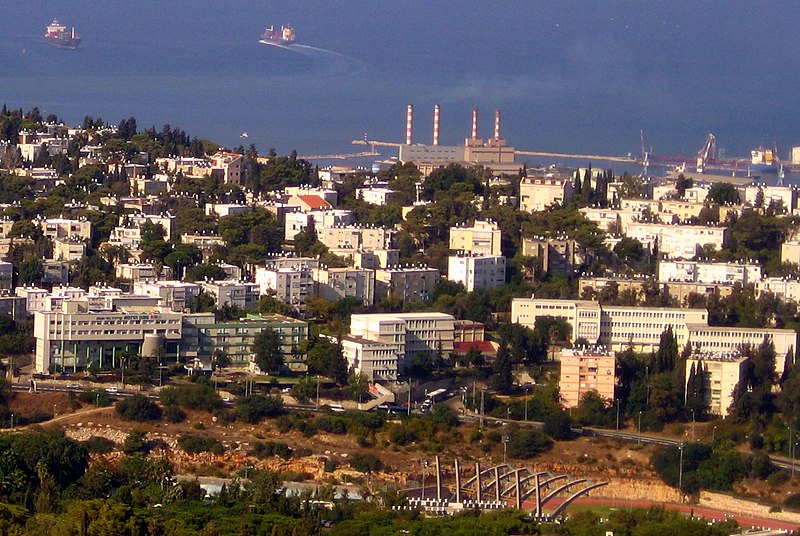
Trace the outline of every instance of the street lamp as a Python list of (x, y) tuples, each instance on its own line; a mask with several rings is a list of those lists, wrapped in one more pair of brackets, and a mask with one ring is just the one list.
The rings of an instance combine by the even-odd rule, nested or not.
[(718, 426), (714, 425), (712, 431), (712, 445), (714, 444), (715, 440), (715, 434), (717, 427)]
[(638, 443), (641, 444), (641, 423), (642, 411), (638, 411), (638, 422), (637, 435), (639, 435), (638, 439)]
[(692, 435), (692, 441), (694, 441), (695, 435), (695, 409), (691, 409), (692, 417), (692, 425), (691, 429)]
[(426, 459), (422, 459), (424, 460), (421, 460), (422, 472), (422, 498), (423, 502), (425, 499), (425, 477), (426, 473), (425, 469), (426, 469), (428, 465), (428, 461)]
[(100, 392), (96, 393), (96, 407), (100, 407)]
[(618, 398), (616, 401), (616, 430), (619, 431), (619, 427), (620, 407), (620, 401)]
[(683, 452), (684, 444), (681, 442), (678, 447), (680, 452), (679, 463), (679, 490), (681, 494), (681, 502), (683, 502), (682, 483), (683, 460)]
[(794, 467), (793, 444), (793, 438), (792, 436), (793, 432), (792, 428), (788, 425), (789, 435), (789, 444), (788, 453), (790, 457), (792, 465), (792, 477), (794, 477)]
[(507, 420), (510, 420), (510, 406), (507, 406)]
[(526, 388), (525, 390), (525, 394), (524, 415), (524, 420), (527, 421), (528, 419), (528, 388)]
[(317, 379), (316, 392), (316, 407), (319, 408), (320, 396), (320, 379), (319, 374), (317, 374), (316, 379)]
[(509, 438), (506, 434), (502, 439), (503, 443), (503, 462), (504, 466), (506, 464), (507, 454), (507, 443), (509, 442)]

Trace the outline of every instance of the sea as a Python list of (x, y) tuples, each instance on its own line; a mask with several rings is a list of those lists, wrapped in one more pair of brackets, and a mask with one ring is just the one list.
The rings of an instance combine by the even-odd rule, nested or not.
[[(800, 4), (790, 1), (755, 2), (738, 0), (683, 2), (593, 1), (363, 0), (229, 1), (193, 0), (40, 0), (28, 2), (0, 0), (0, 100), (13, 108), (38, 106), (44, 114), (54, 113), (69, 124), (80, 124), (86, 114), (115, 124), (133, 115), (140, 128), (167, 124), (229, 147), (254, 144), (262, 154), (272, 147), (284, 155), (295, 148), (300, 155), (346, 154), (364, 150), (350, 141), (364, 139), (399, 142), (404, 140), (406, 104), (415, 105), (414, 142), (431, 142), (433, 104), (441, 105), (441, 144), (458, 145), (469, 135), (472, 108), (479, 109), (479, 136), (491, 137), (495, 109), (501, 109), (501, 135), (517, 148), (530, 151), (639, 156), (643, 147), (657, 155), (694, 155), (711, 132), (728, 157), (745, 156), (756, 146), (775, 147), (784, 160), (800, 141), (800, 36), (796, 29)], [(48, 47), (42, 35), (53, 17), (78, 31), (83, 41), (76, 51)], [(287, 49), (258, 43), (267, 26), (293, 25), (299, 43)], [(382, 159), (397, 155), (394, 149), (382, 148)], [(530, 158), (533, 165), (548, 165), (548, 158)]]

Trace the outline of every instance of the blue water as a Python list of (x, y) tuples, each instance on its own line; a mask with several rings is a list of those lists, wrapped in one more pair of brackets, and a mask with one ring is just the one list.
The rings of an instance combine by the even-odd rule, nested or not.
[[(430, 141), (433, 103), (442, 105), (442, 144), (459, 144), (469, 132), (471, 107), (480, 108), (480, 136), (491, 136), (493, 109), (503, 110), (503, 135), (516, 147), (529, 150), (605, 154), (640, 153), (640, 128), (657, 154), (693, 155), (712, 131), (728, 156), (746, 155), (753, 146), (775, 144), (785, 159), (792, 145), (800, 145), (800, 91), (800, 40), (796, 29), (800, 7), (796, 2), (654, 2), (404, 1), (379, 0), (259, 2), (240, 0), (142, 1), (42, 0), (34, 2), (0, 1), (0, 99), (13, 107), (39, 106), (75, 125), (87, 114), (113, 122), (134, 115), (140, 127), (169, 124), (229, 146), (254, 143), (262, 153), (272, 146), (284, 153), (296, 148), (302, 155), (353, 152), (350, 140), (364, 137), (395, 141), (403, 140), (405, 105), (415, 103), (417, 142)], [(42, 32), (53, 17), (76, 27), (84, 40), (77, 51), (56, 50), (43, 43)], [(303, 46), (288, 50), (257, 43), (266, 25), (292, 23)]]

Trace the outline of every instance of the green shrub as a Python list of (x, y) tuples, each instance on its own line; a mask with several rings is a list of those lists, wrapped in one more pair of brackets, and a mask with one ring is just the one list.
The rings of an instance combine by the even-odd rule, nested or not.
[(164, 416), (167, 421), (171, 423), (178, 423), (183, 422), (186, 418), (186, 414), (178, 405), (174, 404), (168, 404), (164, 409)]
[(268, 441), (266, 442), (259, 442), (255, 443), (252, 454), (258, 458), (262, 459), (274, 456), (278, 456), (288, 460), (292, 455), (292, 450), (286, 443)]
[(356, 453), (351, 456), (349, 462), (351, 467), (356, 470), (363, 473), (372, 473), (381, 470), (383, 467), (383, 462), (378, 457), (371, 453)]
[(88, 404), (96, 405), (103, 407), (110, 405), (112, 400), (109, 394), (103, 389), (94, 389), (78, 393), (78, 400), (83, 403)]
[(795, 493), (788, 496), (784, 502), (784, 506), (796, 510), (800, 510), (800, 493)]
[(146, 438), (146, 432), (139, 429), (132, 429), (129, 433), (122, 445), (122, 450), (125, 454), (130, 455), (136, 453), (145, 453), (149, 450)]
[(167, 387), (162, 389), (159, 395), (160, 402), (165, 405), (176, 405), (188, 409), (199, 410), (211, 412), (219, 408), (224, 404), (215, 389), (210, 385), (202, 383), (196, 383), (188, 385), (175, 387)]
[(93, 436), (82, 442), (88, 452), (96, 454), (104, 454), (112, 452), (116, 446), (114, 442), (104, 437), (97, 436)]
[(141, 422), (157, 420), (161, 418), (162, 412), (159, 406), (149, 400), (146, 396), (140, 394), (136, 394), (131, 397), (121, 400), (115, 404), (115, 411), (125, 420)]
[(347, 433), (347, 424), (345, 420), (341, 418), (333, 416), (323, 415), (324, 416), (317, 417), (314, 422), (316, 428), (329, 433), (338, 434), (343, 434)]
[(237, 399), (237, 418), (244, 422), (255, 424), (259, 422), (266, 417), (278, 417), (283, 411), (283, 402), (281, 396), (267, 395), (252, 395)]
[(572, 430), (572, 421), (570, 415), (566, 411), (558, 410), (547, 415), (544, 421), (543, 429), (545, 434), (555, 440), (559, 441), (572, 439), (573, 435)]
[(511, 433), (508, 439), (507, 452), (509, 457), (521, 459), (528, 459), (548, 450), (552, 447), (552, 441), (546, 437), (543, 433), (537, 430), (529, 429), (524, 429)]
[(191, 434), (182, 435), (178, 440), (179, 445), (186, 453), (194, 454), (204, 452), (210, 452), (219, 455), (224, 452), (223, 445), (217, 440), (210, 437)]

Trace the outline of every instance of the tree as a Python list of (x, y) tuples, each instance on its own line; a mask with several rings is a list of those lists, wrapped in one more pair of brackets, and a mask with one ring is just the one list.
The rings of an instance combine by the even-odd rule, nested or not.
[(131, 397), (123, 399), (116, 403), (115, 408), (116, 412), (125, 420), (136, 421), (140, 422), (157, 420), (161, 418), (162, 413), (160, 407), (148, 399), (145, 395), (136, 394)]
[(513, 387), (513, 380), (512, 365), (506, 341), (501, 339), (494, 366), (494, 374), (492, 378), (492, 387), (499, 392), (505, 394), (509, 393)]
[(615, 414), (611, 402), (594, 391), (589, 391), (583, 395), (577, 407), (573, 410), (572, 417), (576, 422), (582, 425), (592, 425), (604, 427), (612, 427), (615, 423)]
[(275, 417), (279, 415), (283, 412), (283, 402), (281, 396), (263, 395), (251, 395), (237, 400), (237, 418), (241, 421), (254, 424), (260, 422), (263, 418), (270, 417)]
[(685, 175), (681, 173), (678, 177), (675, 183), (675, 188), (680, 198), (684, 198), (686, 191), (687, 190), (693, 187), (693, 179), (685, 177)]
[(354, 396), (361, 402), (362, 397), (367, 394), (369, 387), (370, 380), (364, 373), (360, 373), (358, 374), (353, 374), (349, 379), (349, 387)]
[(738, 191), (734, 185), (729, 183), (720, 182), (718, 183), (714, 183), (710, 188), (707, 197), (708, 200), (719, 205), (734, 204), (739, 204), (739, 195)]
[(315, 225), (315, 221), (313, 217), (309, 216), (307, 225), (298, 233), (294, 237), (294, 243), (295, 247), (301, 254), (306, 255), (310, 253), (313, 246), (318, 243), (318, 237)]
[(573, 437), (572, 428), (572, 420), (569, 413), (563, 410), (558, 410), (548, 414), (545, 418), (543, 429), (545, 434), (553, 439), (558, 441), (571, 439)]
[(341, 346), (327, 338), (318, 337), (309, 341), (309, 348), (307, 354), (306, 362), (310, 373), (329, 377), (335, 380), (340, 386), (346, 384), (348, 376), (348, 367), (347, 362), (342, 353)]
[(507, 452), (509, 457), (521, 459), (529, 459), (552, 448), (552, 441), (547, 438), (541, 431), (531, 429), (510, 430), (507, 447)]
[(256, 336), (252, 349), (255, 356), (256, 363), (263, 372), (270, 373), (279, 373), (283, 367), (284, 363), (284, 358), (281, 335), (274, 330), (267, 328)]

